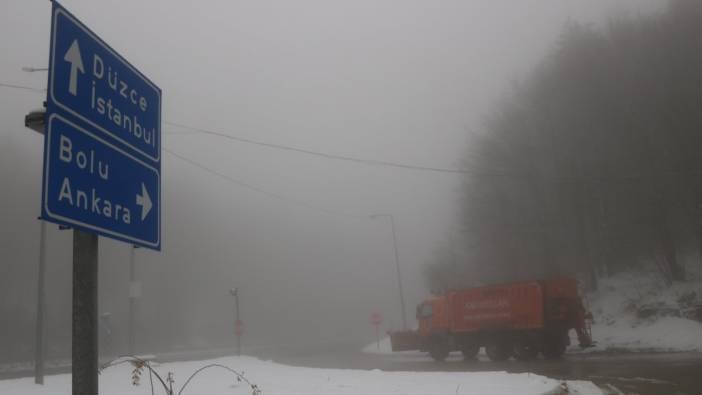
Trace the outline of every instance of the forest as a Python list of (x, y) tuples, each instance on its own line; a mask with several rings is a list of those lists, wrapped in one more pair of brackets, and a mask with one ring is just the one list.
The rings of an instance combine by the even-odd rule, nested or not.
[(556, 45), (522, 81), (515, 82), (509, 94), (496, 104), (479, 131), (471, 131), (464, 162), (465, 173), (459, 220), (425, 265), (425, 278), (430, 288), (437, 291), (464, 286), (566, 275), (578, 276), (590, 289), (596, 289), (599, 277), (622, 271), (653, 271), (669, 283), (697, 278), (702, 274), (702, 157), (698, 153), (702, 143), (702, 2), (692, 0), (672, 0), (664, 10), (652, 15), (611, 18), (607, 24), (597, 27), (570, 22), (565, 25)]

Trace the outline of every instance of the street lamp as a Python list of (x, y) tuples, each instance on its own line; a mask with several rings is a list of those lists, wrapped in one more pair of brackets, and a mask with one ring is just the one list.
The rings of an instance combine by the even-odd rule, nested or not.
[(380, 218), (382, 217), (391, 219), (390, 220), (392, 230), (394, 250), (395, 258), (397, 279), (398, 285), (398, 289), (400, 298), (403, 327), (406, 331), (408, 328), (406, 316), (406, 311), (404, 298), (402, 284), (400, 268), (396, 234), (395, 220), (393, 214), (376, 214), (369, 216), (372, 219)]
[(44, 71), (48, 71), (48, 68), (38, 68), (26, 66), (24, 66), (20, 69), (25, 72), (33, 72)]
[[(35, 362), (34, 367), (35, 379), (35, 383), (43, 385), (44, 381), (46, 350), (46, 344), (47, 330), (45, 322), (45, 311), (46, 307), (45, 294), (46, 249), (46, 222), (39, 216), (40, 224), (40, 236), (39, 257), (37, 287), (37, 300), (35, 338)], [(41, 109), (29, 113), (25, 117), (25, 126), (40, 133), (44, 134), (45, 114), (45, 110)], [(28, 72), (40, 71), (41, 69), (30, 67), (22, 67), (22, 70)]]

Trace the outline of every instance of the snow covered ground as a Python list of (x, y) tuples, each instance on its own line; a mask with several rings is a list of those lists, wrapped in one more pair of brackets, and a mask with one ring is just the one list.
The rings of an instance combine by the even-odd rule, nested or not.
[[(354, 370), (320, 369), (293, 367), (260, 360), (252, 357), (229, 357), (214, 360), (172, 363), (156, 366), (156, 370), (165, 376), (169, 371), (174, 373), (176, 394), (180, 387), (195, 370), (210, 363), (216, 363), (228, 366), (240, 372), (261, 390), (261, 395), (276, 394), (303, 394), (307, 395), (324, 394), (348, 395), (353, 394), (407, 394), (520, 394), (524, 395), (535, 394), (567, 394), (586, 395), (603, 394), (593, 383), (578, 381), (563, 382), (534, 374), (511, 374), (503, 372), (478, 372), (474, 373), (456, 372), (385, 372), (377, 370)], [(217, 395), (222, 394), (252, 394), (251, 386), (243, 382), (237, 382), (234, 375), (223, 369), (215, 368), (205, 371), (190, 382), (182, 395), (195, 394)], [(142, 373), (140, 386), (132, 386), (132, 365), (121, 365), (106, 370), (100, 376), (100, 395), (145, 395), (151, 393), (147, 373)], [(70, 374), (47, 376), (45, 386), (34, 385), (32, 378), (28, 378), (0, 381), (0, 394), (27, 395), (54, 395), (70, 393)], [(162, 393), (161, 388), (157, 388), (155, 393)]]
[[(702, 351), (702, 323), (684, 317), (685, 304), (681, 300), (702, 297), (702, 282), (676, 283), (669, 287), (665, 285), (659, 276), (643, 274), (622, 273), (600, 280), (599, 291), (587, 295), (586, 300), (594, 316), (594, 323), (592, 327), (592, 335), (598, 346), (588, 351), (698, 351)], [(698, 298), (695, 303), (702, 302)]]
[[(624, 319), (612, 324), (593, 324), (593, 337), (597, 343), (595, 347), (585, 350), (586, 352), (603, 351), (666, 352), (702, 351), (702, 324), (686, 319), (671, 317), (665, 317), (650, 323), (641, 323), (631, 319)], [(576, 347), (571, 350), (577, 351)]]

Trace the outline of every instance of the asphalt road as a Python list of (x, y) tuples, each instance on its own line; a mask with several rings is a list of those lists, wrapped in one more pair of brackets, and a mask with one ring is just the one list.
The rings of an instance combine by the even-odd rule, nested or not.
[[(367, 354), (358, 351), (356, 345), (326, 346), (282, 349), (277, 347), (249, 349), (245, 353), (288, 365), (319, 368), (364, 369), (378, 369), (388, 371), (442, 371), (459, 372), (504, 371), (516, 373), (530, 372), (558, 379), (591, 380), (610, 394), (667, 395), (702, 395), (702, 353), (627, 353), (567, 354), (563, 359), (555, 361), (539, 359), (530, 362), (508, 361), (498, 363), (490, 361), (483, 355), (479, 355), (478, 360), (464, 361), (460, 355), (455, 353), (445, 363), (437, 363), (421, 353)], [(210, 359), (233, 354), (233, 349), (221, 348), (209, 350), (172, 352), (157, 354), (157, 360), (161, 362)], [(10, 369), (0, 369), (0, 379), (32, 376), (30, 364), (22, 364)], [(70, 372), (70, 361), (51, 364), (47, 374), (65, 373)]]
[(388, 371), (451, 371), (455, 372), (504, 371), (517, 373), (530, 372), (560, 379), (583, 380), (592, 381), (611, 394), (668, 395), (702, 395), (702, 353), (628, 353), (606, 354), (573, 354), (565, 356), (562, 360), (553, 361), (540, 359), (528, 362), (508, 361), (498, 363), (492, 362), (482, 355), (475, 361), (464, 361), (458, 353), (445, 362), (437, 364), (427, 356), (419, 354), (402, 354), (378, 355), (337, 349), (305, 354), (278, 356), (271, 355), (265, 356), (277, 362), (291, 365), (321, 368), (376, 369)]

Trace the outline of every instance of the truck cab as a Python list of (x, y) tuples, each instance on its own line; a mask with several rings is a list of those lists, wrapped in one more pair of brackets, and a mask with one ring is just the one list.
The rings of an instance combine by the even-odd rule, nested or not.
[(447, 331), (449, 326), (448, 319), (448, 314), (446, 302), (446, 298), (442, 296), (437, 296), (424, 301), (417, 306), (416, 313), (418, 324), (418, 331), (421, 336), (430, 336), (431, 334), (440, 333)]

